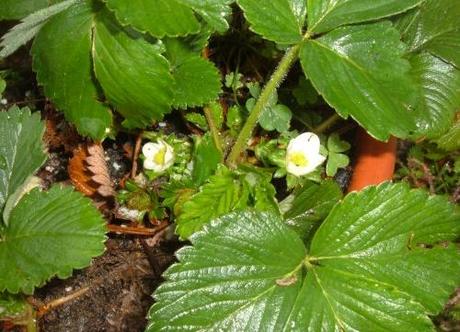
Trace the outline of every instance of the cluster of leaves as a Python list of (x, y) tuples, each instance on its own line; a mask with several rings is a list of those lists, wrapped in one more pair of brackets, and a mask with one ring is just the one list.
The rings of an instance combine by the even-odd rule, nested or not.
[[(0, 282), (0, 292), (31, 294), (36, 286), (40, 286), (54, 275), (63, 278), (70, 276), (73, 269), (86, 267), (93, 257), (102, 253), (104, 249), (105, 233), (104, 223), (100, 214), (90, 201), (71, 189), (55, 185), (47, 192), (37, 189), (38, 179), (32, 176), (46, 160), (42, 137), (45, 129), (38, 113), (31, 114), (30, 110), (15, 108), (0, 113)], [(8, 304), (5, 315), (11, 315), (11, 309)], [(10, 297), (4, 293), (0, 298), (5, 299)]]

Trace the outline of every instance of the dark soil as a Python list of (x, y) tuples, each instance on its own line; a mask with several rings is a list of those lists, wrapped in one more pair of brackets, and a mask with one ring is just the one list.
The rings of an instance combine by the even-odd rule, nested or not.
[(126, 237), (118, 237), (107, 240), (105, 254), (94, 260), (92, 265), (86, 269), (75, 272), (73, 277), (65, 280), (54, 279), (44, 287), (36, 291), (33, 301), (39, 304), (48, 304), (86, 288), (88, 289), (85, 293), (70, 300), (47, 312), (39, 319), (38, 324), (40, 331), (53, 332), (106, 331), (127, 331), (131, 332), (144, 331), (147, 322), (146, 315), (148, 309), (153, 303), (152, 293), (162, 280), (161, 274), (174, 260), (173, 252), (177, 249), (177, 243), (168, 242), (151, 248), (141, 239)]

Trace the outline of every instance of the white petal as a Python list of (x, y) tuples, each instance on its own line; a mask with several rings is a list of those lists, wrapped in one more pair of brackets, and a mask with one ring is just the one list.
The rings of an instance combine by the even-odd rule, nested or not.
[(320, 149), (320, 141), (319, 137), (315, 134), (310, 132), (306, 132), (298, 136), (290, 141), (287, 148), (287, 153), (290, 153), (292, 151), (301, 151), (307, 155), (318, 154)]
[(142, 148), (142, 152), (144, 156), (148, 159), (148, 158), (152, 158), (161, 148), (161, 147), (159, 144), (151, 142), (149, 142), (145, 144), (144, 145)]
[(157, 167), (157, 165), (153, 160), (149, 159), (145, 159), (143, 163), (143, 165), (144, 169), (151, 170), (155, 170)]

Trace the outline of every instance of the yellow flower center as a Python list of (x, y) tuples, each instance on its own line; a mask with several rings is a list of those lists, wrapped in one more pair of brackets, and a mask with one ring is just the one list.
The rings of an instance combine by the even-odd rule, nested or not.
[(300, 152), (292, 152), (289, 157), (289, 161), (293, 163), (298, 167), (304, 167), (308, 166), (309, 162), (304, 153)]
[(153, 159), (155, 163), (160, 165), (164, 165), (165, 161), (166, 149), (166, 147), (162, 147), (155, 155)]

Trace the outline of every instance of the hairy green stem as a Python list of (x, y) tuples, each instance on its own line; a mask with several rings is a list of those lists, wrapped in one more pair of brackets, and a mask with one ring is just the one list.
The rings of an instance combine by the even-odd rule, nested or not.
[(333, 115), (327, 119), (315, 128), (313, 130), (314, 133), (317, 134), (321, 134), (327, 130), (330, 127), (342, 118), (341, 116), (336, 113), (333, 114), (335, 115)]
[(245, 149), (260, 116), (269, 101), (270, 98), (283, 81), (291, 67), (298, 58), (301, 46), (299, 43), (288, 50), (280, 62), (278, 67), (263, 90), (256, 103), (240, 133), (227, 159), (227, 166), (234, 167), (236, 166), (241, 154)]
[(214, 119), (211, 109), (209, 106), (205, 106), (203, 110), (212, 136), (214, 142), (217, 149), (222, 153), (223, 153), (222, 144), (219, 130), (216, 125)]

